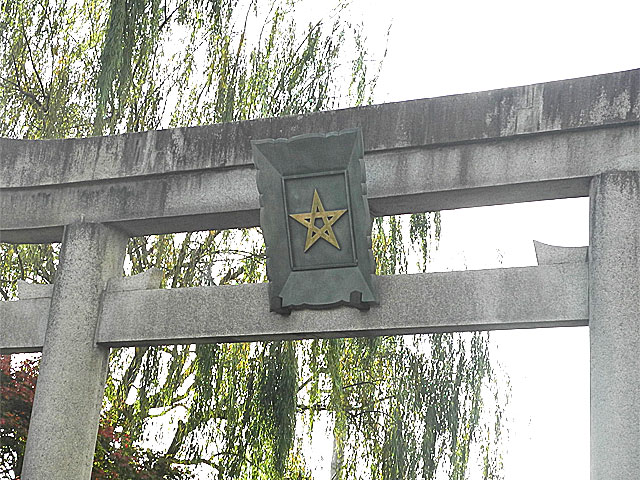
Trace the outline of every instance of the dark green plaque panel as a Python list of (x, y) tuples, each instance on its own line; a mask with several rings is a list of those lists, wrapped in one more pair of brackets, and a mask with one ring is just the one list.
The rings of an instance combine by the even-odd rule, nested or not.
[(252, 141), (254, 163), (258, 169), (257, 184), (260, 195), (261, 223), (266, 245), (271, 310), (283, 313), (300, 308), (325, 308), (340, 305), (350, 305), (364, 310), (377, 303), (372, 284), (374, 262), (371, 250), (371, 220), (366, 195), (366, 182), (363, 158), (363, 141), (360, 129), (351, 129), (335, 133), (302, 135), (287, 139), (271, 139)]

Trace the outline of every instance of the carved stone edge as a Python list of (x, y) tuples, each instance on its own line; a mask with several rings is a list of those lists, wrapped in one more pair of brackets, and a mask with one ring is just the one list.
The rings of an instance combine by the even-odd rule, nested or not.
[(533, 242), (538, 264), (539, 265), (546, 265), (584, 262), (588, 262), (588, 247), (566, 247), (550, 245), (534, 240)]
[(157, 289), (161, 287), (161, 283), (163, 279), (164, 273), (161, 269), (153, 267), (137, 275), (123, 277), (110, 280), (107, 285), (106, 291), (110, 292)]

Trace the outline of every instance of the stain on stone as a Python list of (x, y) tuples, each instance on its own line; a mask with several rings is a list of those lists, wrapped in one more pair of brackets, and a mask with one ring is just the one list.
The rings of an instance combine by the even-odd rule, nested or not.
[(627, 192), (631, 195), (637, 195), (640, 190), (640, 171), (615, 171), (606, 173), (611, 182), (619, 187), (621, 191)]
[(612, 98), (610, 98), (603, 86), (600, 95), (589, 111), (588, 114), (590, 124), (597, 125), (603, 124), (610, 120), (626, 120), (629, 112), (631, 109), (630, 96), (628, 91), (624, 91)]
[(468, 185), (469, 181), (469, 165), (473, 157), (469, 153), (467, 146), (463, 146), (460, 150), (460, 154), (458, 160), (458, 176), (460, 185)]

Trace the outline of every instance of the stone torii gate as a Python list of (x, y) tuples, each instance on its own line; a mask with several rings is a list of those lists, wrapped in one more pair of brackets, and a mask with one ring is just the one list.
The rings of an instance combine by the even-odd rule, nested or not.
[[(22, 479), (89, 479), (107, 369), (108, 347), (200, 342), (216, 342), (589, 325), (591, 348), (591, 480), (635, 480), (640, 468), (640, 69), (618, 73), (492, 91), (279, 118), (95, 138), (39, 141), (0, 140), (0, 240), (15, 243), (64, 242), (54, 286), (23, 286), (19, 301), (0, 303), (0, 350), (5, 353), (43, 351)], [(266, 284), (160, 290), (157, 271), (123, 279), (122, 268), (127, 238), (138, 235), (255, 226), (259, 224), (259, 202), (249, 140), (336, 131), (356, 126), (363, 130), (370, 210), (375, 216), (583, 196), (590, 196), (590, 244), (587, 251), (538, 246), (539, 266), (534, 267), (377, 277), (380, 304), (365, 312), (344, 307), (323, 311), (294, 311), (288, 318), (270, 312)]]

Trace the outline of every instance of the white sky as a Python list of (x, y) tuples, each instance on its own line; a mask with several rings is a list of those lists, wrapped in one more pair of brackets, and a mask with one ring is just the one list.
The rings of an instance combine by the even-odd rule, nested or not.
[[(504, 460), (506, 479), (531, 480), (589, 479), (589, 348), (587, 327), (500, 331), (492, 333), (492, 358), (498, 361), (511, 379), (512, 397), (507, 412), (509, 433)], [(477, 208), (443, 212), (441, 246), (431, 267), (435, 270), (456, 270), (536, 265), (532, 239), (563, 246), (588, 245), (588, 198), (575, 199)]]
[[(392, 23), (387, 55), (376, 92), (375, 103), (422, 98), (493, 89), (632, 69), (640, 67), (640, 2), (633, 0), (611, 0), (606, 2), (551, 0), (524, 1), (486, 0), (421, 1), (417, 0), (355, 0), (353, 20), (364, 21), (371, 52), (382, 51), (387, 26)], [(506, 480), (587, 480), (589, 476), (589, 348), (587, 327), (493, 332), (494, 355), (511, 377), (510, 434), (504, 461)], [(532, 239), (563, 246), (588, 245), (588, 199), (576, 199), (490, 207), (443, 212), (441, 248), (434, 257), (432, 270), (454, 270), (535, 265)]]
[(356, 0), (354, 20), (362, 19), (367, 27), (372, 52), (378, 50), (388, 23), (392, 24), (388, 54), (378, 86), (376, 103), (437, 96), (507, 87), (637, 68), (640, 62), (640, 3), (635, 0), (614, 0), (597, 2), (590, 0), (395, 0), (391, 2), (379, 0)]

